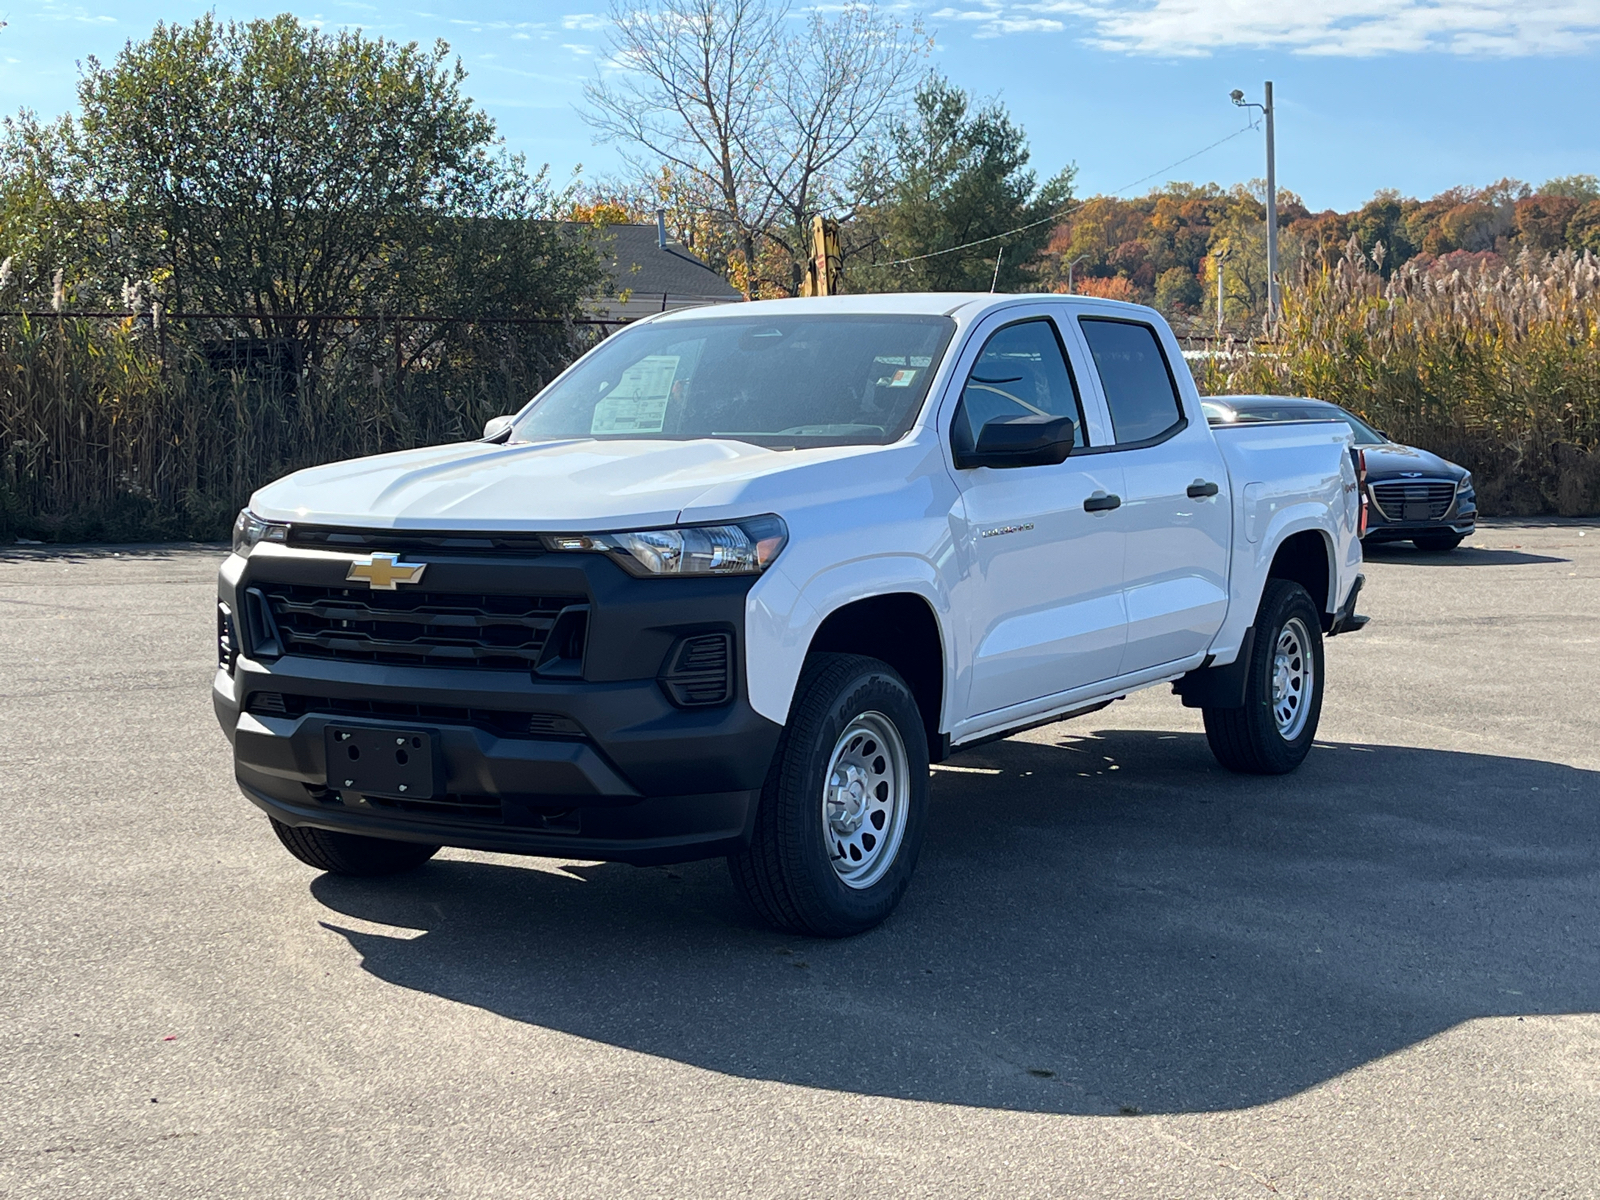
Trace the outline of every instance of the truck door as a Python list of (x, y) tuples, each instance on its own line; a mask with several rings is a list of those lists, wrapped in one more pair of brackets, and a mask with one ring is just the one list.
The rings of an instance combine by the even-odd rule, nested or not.
[[(1074, 454), (1060, 464), (1000, 469), (985, 467), (955, 470), (965, 517), (959, 548), (964, 564), (951, 601), (966, 616), (972, 657), (964, 716), (969, 718), (1114, 677), (1122, 659), (1126, 623), (1122, 593), (1123, 539), (1117, 515), (1106, 501), (1121, 489), (1121, 471), (1110, 455)], [(947, 430), (952, 446), (972, 446), (982, 425), (991, 419), (1043, 414), (1073, 417), (1078, 447), (1087, 451), (1089, 438), (1077, 384), (1055, 325), (1042, 311), (1038, 315), (1006, 314), (1010, 322), (988, 334), (969, 366)]]
[(1228, 607), (1227, 561), (1231, 534), (1231, 512), (1227, 472), (1219, 449), (1199, 409), (1190, 417), (1185, 414), (1175, 372), (1186, 367), (1171, 362), (1155, 327), (1141, 321), (1085, 314), (1076, 323), (1092, 358), (1117, 449), (1108, 456), (1117, 460), (1123, 472), (1122, 519), (1126, 537), (1124, 592), (1128, 615), (1128, 636), (1119, 674), (1127, 675), (1203, 653), (1221, 626)]

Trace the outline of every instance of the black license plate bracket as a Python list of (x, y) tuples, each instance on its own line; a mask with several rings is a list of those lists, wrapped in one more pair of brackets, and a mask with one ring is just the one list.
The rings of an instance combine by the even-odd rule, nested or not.
[(435, 735), (427, 730), (328, 725), (325, 730), (328, 786), (333, 789), (393, 798), (426, 800), (434, 797), (437, 788)]

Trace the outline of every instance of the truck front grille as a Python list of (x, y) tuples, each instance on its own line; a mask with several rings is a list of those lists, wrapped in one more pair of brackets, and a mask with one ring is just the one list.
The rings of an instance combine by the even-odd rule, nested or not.
[(1438, 520), (1447, 514), (1453, 503), (1456, 485), (1453, 481), (1418, 480), (1414, 481), (1390, 481), (1373, 484), (1372, 489), (1373, 497), (1385, 517), (1391, 521), (1415, 521)]
[(486, 595), (404, 591), (391, 594), (345, 588), (262, 583), (261, 587), (282, 640), (283, 653), (341, 660), (393, 664), (530, 670), (537, 664), (551, 628), (562, 610), (585, 602), (583, 597)]

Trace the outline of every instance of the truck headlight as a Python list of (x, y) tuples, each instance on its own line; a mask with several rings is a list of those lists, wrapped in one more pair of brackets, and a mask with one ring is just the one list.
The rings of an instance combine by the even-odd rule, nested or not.
[(232, 550), (236, 555), (247, 556), (255, 545), (263, 541), (281, 543), (286, 542), (289, 530), (289, 525), (266, 522), (245, 508), (239, 514), (234, 525), (232, 535)]
[(606, 552), (629, 573), (643, 577), (760, 574), (776, 558), (787, 542), (787, 529), (780, 517), (769, 515), (726, 524), (702, 525), (601, 534), (545, 535), (545, 543), (553, 551)]

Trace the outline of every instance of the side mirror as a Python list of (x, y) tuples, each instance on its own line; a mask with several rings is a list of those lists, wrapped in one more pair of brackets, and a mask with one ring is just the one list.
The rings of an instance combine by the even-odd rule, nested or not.
[(502, 415), (491, 419), (485, 424), (483, 432), (483, 440), (490, 441), (500, 438), (509, 431), (514, 421), (515, 417), (511, 415)]
[(955, 456), (957, 468), (968, 469), (983, 466), (1003, 468), (1059, 464), (1067, 458), (1075, 445), (1076, 424), (1070, 417), (1025, 416), (992, 420), (983, 425), (978, 435), (976, 449), (958, 450)]

